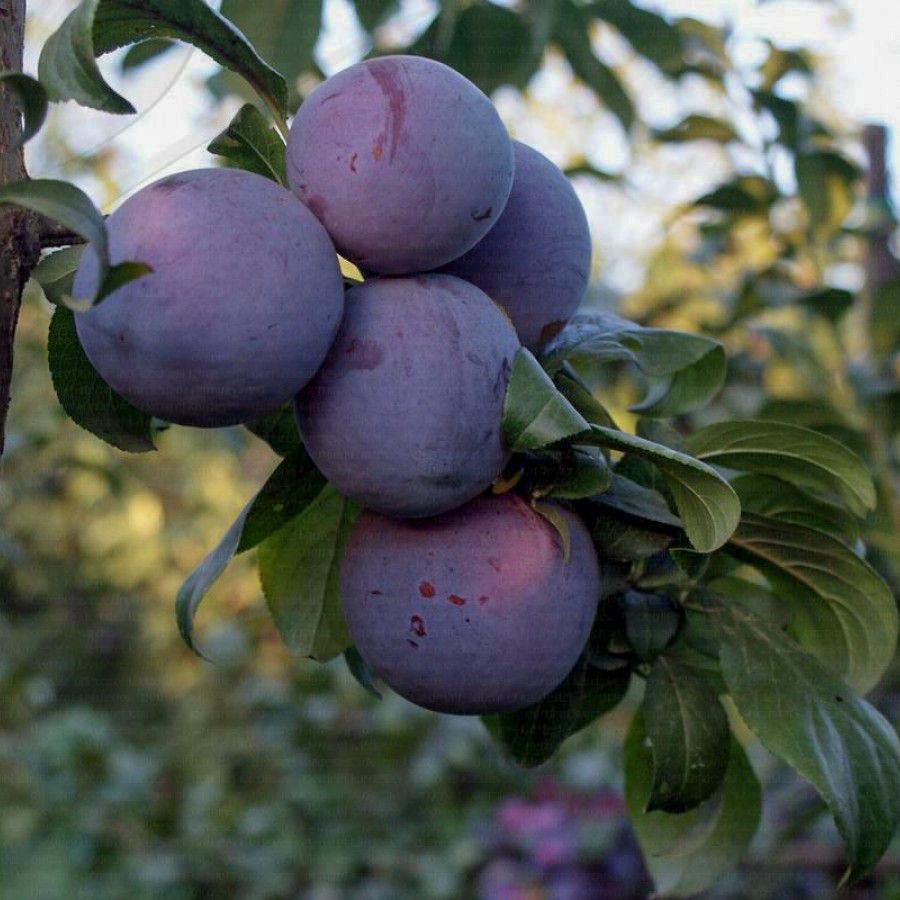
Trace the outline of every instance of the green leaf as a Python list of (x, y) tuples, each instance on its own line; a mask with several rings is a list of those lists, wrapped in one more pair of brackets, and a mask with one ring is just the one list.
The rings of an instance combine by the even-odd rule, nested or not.
[(260, 579), (269, 608), (282, 639), (293, 653), (325, 661), (343, 652), (351, 644), (342, 615), (338, 584), (340, 561), (347, 535), (358, 514), (358, 508), (328, 484), (301, 514), (260, 544), (258, 554)]
[(577, 376), (572, 370), (566, 371), (569, 366), (564, 366), (563, 370), (556, 373), (553, 378), (554, 383), (562, 394), (588, 423), (614, 428), (618, 427), (609, 412), (591, 391)]
[(355, 646), (350, 646), (344, 652), (343, 656), (348, 669), (355, 679), (364, 689), (378, 700), (382, 700), (382, 694), (377, 688), (374, 674), (368, 665), (359, 653)]
[(792, 149), (796, 148), (800, 138), (802, 115), (798, 104), (792, 101), (766, 90), (756, 90), (751, 93), (758, 107), (767, 111), (771, 114), (779, 129), (778, 142)]
[(793, 71), (809, 75), (814, 72), (808, 52), (804, 50), (784, 50), (774, 45), (771, 41), (767, 41), (769, 48), (769, 54), (760, 68), (760, 73), (762, 77), (762, 86), (765, 91), (770, 91), (783, 76)]
[(147, 39), (131, 46), (122, 59), (121, 68), (123, 72), (130, 72), (150, 62), (171, 51), (178, 45), (174, 41), (162, 39)]
[(632, 563), (637, 560), (651, 557), (666, 549), (673, 540), (672, 534), (665, 530), (661, 530), (611, 514), (597, 516), (591, 531), (593, 542), (603, 558)]
[(293, 403), (291, 402), (253, 422), (244, 423), (244, 427), (269, 445), (278, 455), (285, 457), (297, 452), (302, 448), (299, 433), (296, 422)]
[(595, 0), (588, 6), (594, 15), (614, 26), (628, 41), (635, 51), (652, 62), (667, 74), (675, 74), (683, 64), (683, 46), (680, 32), (666, 19), (658, 14), (639, 7), (628, 0)]
[[(315, 70), (314, 49), (321, 33), (323, 0), (279, 0), (275, 3), (252, 0), (222, 0), (220, 13), (244, 34), (258, 54), (286, 79), (289, 93), (288, 104), (293, 108), (298, 102), (296, 83), (301, 75)], [(209, 86), (217, 94), (233, 92), (252, 100), (242, 81), (225, 71), (210, 79)]]
[(67, 294), (58, 294), (62, 303), (80, 312), (99, 302), (115, 289), (152, 271), (149, 266), (141, 262), (126, 261), (110, 266), (107, 233), (103, 217), (86, 194), (68, 182), (44, 179), (32, 179), (0, 186), (0, 203), (12, 203), (32, 210), (58, 222), (86, 239), (98, 257), (100, 268), (97, 292), (90, 298), (74, 298)]
[(75, 274), (77, 270), (83, 250), (83, 246), (71, 246), (50, 253), (43, 257), (33, 271), (32, 276), (40, 285), (48, 301), (57, 305), (64, 305), (64, 299), (72, 293)]
[(753, 420), (717, 423), (694, 433), (687, 439), (687, 447), (696, 457), (714, 465), (776, 477), (793, 484), (816, 491), (838, 494), (855, 514), (862, 516), (875, 507), (876, 500), (874, 486), (862, 460), (840, 443), (818, 432), (785, 423)]
[(45, 88), (39, 81), (21, 72), (9, 71), (0, 71), (0, 88), (5, 88), (15, 93), (21, 105), (24, 122), (24, 128), (19, 140), (6, 149), (12, 151), (21, 146), (33, 137), (40, 129), (46, 117), (48, 102), (47, 94)]
[(624, 617), (625, 635), (629, 644), (642, 662), (653, 662), (675, 639), (684, 620), (683, 611), (679, 604), (668, 596), (633, 590), (627, 590), (622, 597), (620, 603)]
[(547, 347), (542, 358), (549, 372), (555, 372), (566, 360), (593, 365), (599, 363), (624, 360), (636, 364), (649, 379), (649, 389), (645, 398), (630, 409), (649, 417), (665, 417), (686, 413), (705, 406), (720, 390), (724, 382), (726, 368), (723, 348), (715, 340), (699, 335), (642, 327), (609, 313), (596, 313), (575, 316)]
[(76, 424), (115, 447), (130, 452), (146, 452), (156, 449), (153, 440), (150, 416), (134, 407), (105, 383), (90, 363), (79, 342), (73, 313), (68, 308), (57, 306), (51, 320), (48, 341), (48, 356), (51, 379), (58, 398), (65, 412)]
[(284, 142), (276, 130), (270, 126), (263, 114), (253, 104), (245, 104), (236, 114), (226, 129), (209, 144), (207, 149), (210, 153), (223, 157), (227, 165), (264, 176), (287, 187), (286, 165), (285, 161), (286, 151)]
[(801, 644), (858, 691), (865, 693), (878, 682), (893, 658), (898, 632), (897, 606), (887, 585), (871, 567), (840, 541), (814, 529), (745, 513), (729, 544), (729, 551), (759, 570), (769, 582), (775, 594), (788, 603), (792, 611), (791, 631)]
[(646, 808), (648, 812), (659, 810), (670, 813), (683, 813), (698, 806), (715, 792), (723, 781), (728, 765), (731, 738), (727, 716), (714, 691), (703, 678), (675, 660), (660, 655), (653, 665), (647, 680), (643, 709), (646, 729), (654, 760), (654, 778)]
[(537, 766), (547, 761), (564, 741), (616, 706), (623, 699), (630, 681), (630, 670), (626, 667), (609, 670), (600, 668), (591, 663), (591, 644), (601, 645), (603, 636), (596, 627), (589, 644), (570, 673), (554, 691), (538, 703), (524, 709), (485, 718), (485, 725), (518, 764), (528, 767)]
[(534, 486), (531, 493), (535, 497), (545, 497), (563, 499), (579, 499), (600, 494), (611, 486), (612, 474), (606, 459), (598, 448), (567, 448), (563, 450), (548, 450), (541, 453), (533, 474)]
[(613, 474), (611, 485), (603, 494), (590, 498), (591, 504), (601, 508), (606, 508), (643, 521), (651, 522), (669, 529), (682, 529), (682, 521), (670, 511), (663, 496), (656, 491), (645, 487), (619, 474)]
[(502, 431), (505, 444), (513, 451), (536, 449), (552, 444), (588, 428), (588, 424), (557, 389), (548, 375), (530, 352), (521, 347), (514, 360), (505, 398), (502, 425)]
[(805, 526), (823, 532), (839, 539), (853, 547), (860, 536), (858, 520), (843, 508), (823, 501), (782, 480), (762, 475), (742, 475), (730, 481), (739, 497), (743, 510), (770, 518)]
[(630, 131), (635, 119), (635, 110), (631, 99), (615, 73), (595, 55), (589, 35), (592, 16), (587, 9), (567, 0), (558, 4), (554, 38), (561, 48), (575, 75), (589, 87), (606, 107), (617, 117), (626, 131)]
[(740, 517), (740, 504), (732, 488), (714, 469), (691, 457), (668, 448), (619, 431), (594, 425), (590, 431), (590, 441), (580, 435), (576, 443), (591, 443), (628, 453), (651, 462), (662, 474), (672, 494), (687, 536), (694, 548), (703, 552), (711, 552), (724, 544), (732, 534)]
[(785, 635), (740, 606), (723, 606), (715, 613), (721, 638), (720, 657), (723, 674), (740, 716), (771, 752), (787, 762), (816, 788), (830, 808), (848, 850), (850, 879), (857, 879), (872, 869), (888, 846), (900, 820), (900, 743), (891, 725), (870, 705), (856, 696)]
[(628, 811), (648, 868), (660, 896), (689, 897), (708, 889), (740, 861), (755, 833), (761, 813), (761, 792), (759, 784), (741, 746), (732, 738), (725, 778), (716, 793), (699, 807), (683, 814), (672, 815), (661, 811), (646, 812), (653, 776), (653, 756), (647, 741), (643, 714), (639, 711), (634, 718), (626, 740), (624, 753), (625, 795)]
[(52, 101), (76, 100), (81, 105), (114, 113), (133, 113), (135, 108), (106, 83), (96, 64), (96, 58), (115, 49), (151, 38), (177, 39), (196, 46), (221, 65), (245, 78), (269, 106), (283, 116), (287, 111), (287, 88), (283, 77), (263, 61), (240, 31), (201, 0), (82, 0), (44, 44), (39, 61), (39, 76)]
[(661, 142), (673, 142), (677, 143), (698, 140), (708, 140), (723, 144), (738, 140), (738, 136), (730, 124), (722, 120), (700, 114), (691, 114), (686, 117), (674, 127), (667, 129), (653, 130), (654, 137)]
[(551, 525), (558, 532), (564, 553), (563, 561), (565, 566), (569, 564), (571, 553), (571, 538), (568, 521), (561, 513), (557, 505), (549, 503), (544, 503), (533, 500), (531, 504), (533, 509)]
[(615, 182), (620, 180), (621, 175), (618, 173), (602, 170), (586, 162), (582, 162), (568, 167), (564, 169), (564, 173), (567, 177), (572, 178), (580, 176), (586, 176), (602, 182)]
[(180, 634), (187, 646), (199, 654), (193, 639), (193, 621), (200, 603), (234, 556), (257, 545), (302, 513), (321, 494), (326, 482), (302, 449), (298, 453), (282, 461), (261, 489), (247, 504), (215, 548), (211, 550), (180, 588), (176, 601), (176, 615)]

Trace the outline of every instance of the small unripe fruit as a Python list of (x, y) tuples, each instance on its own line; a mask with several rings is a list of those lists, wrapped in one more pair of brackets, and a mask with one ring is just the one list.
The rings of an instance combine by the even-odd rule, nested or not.
[(393, 690), (420, 706), (441, 712), (461, 714), (495, 713), (530, 706), (555, 689), (572, 668), (588, 640), (600, 593), (599, 563), (588, 532), (578, 517), (561, 506), (556, 508), (570, 530), (571, 555), (567, 563), (558, 531), (520, 497), (485, 495), (450, 513), (428, 520), (392, 520), (370, 512), (363, 513), (350, 534), (341, 565), (340, 588), (347, 629), (364, 660)]
[(389, 274), (406, 274), (434, 269), (465, 253), (493, 227), (507, 202), (513, 178), (513, 152), (509, 137), (492, 103), (476, 86), (447, 66), (422, 57), (387, 56), (361, 62), (329, 78), (307, 97), (292, 123), (288, 145), (288, 179), (293, 190), (326, 227), (340, 253), (367, 271)]
[(346, 312), (339, 334), (321, 370), (296, 399), (297, 419), (304, 443), (314, 462), (341, 493), (363, 505), (389, 515), (415, 517), (435, 515), (461, 505), (486, 489), (500, 472), (508, 457), (501, 438), (501, 422), (508, 378), (519, 344), (513, 328), (501, 310), (476, 287), (447, 275), (372, 279), (346, 292)]
[[(321, 364), (336, 333), (343, 309), (343, 287), (334, 247), (321, 225), (289, 191), (258, 175), (231, 169), (205, 169), (175, 174), (149, 185), (127, 200), (107, 219), (111, 261), (135, 260), (151, 265), (153, 272), (118, 289), (89, 310), (76, 315), (77, 332), (87, 356), (104, 380), (137, 407), (164, 420), (186, 425), (219, 426), (236, 424), (261, 416), (289, 400), (310, 379)], [(73, 287), (76, 297), (94, 293), (98, 275), (97, 255), (88, 247), (83, 256)]]

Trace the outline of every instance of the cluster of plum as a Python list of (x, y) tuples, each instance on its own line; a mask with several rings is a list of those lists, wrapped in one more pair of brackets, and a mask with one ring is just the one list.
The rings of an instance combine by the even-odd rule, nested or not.
[[(295, 398), (296, 421), (308, 454), (336, 489), (365, 507), (348, 540), (341, 566), (341, 593), (348, 630), (363, 658), (393, 689), (424, 707), (455, 713), (497, 712), (531, 705), (554, 689), (573, 666), (587, 641), (600, 593), (598, 561), (588, 530), (571, 511), (558, 507), (571, 535), (568, 561), (558, 531), (520, 496), (487, 492), (510, 458), (501, 438), (502, 409), (513, 360), (522, 345), (537, 351), (567, 322), (585, 294), (592, 248), (584, 211), (566, 177), (542, 154), (510, 139), (489, 99), (462, 76), (439, 62), (398, 55), (365, 61), (328, 79), (311, 93), (292, 122), (287, 151), (289, 190), (256, 174), (230, 169), (197, 170), (163, 178), (132, 196), (108, 220), (111, 259), (145, 261), (153, 270), (77, 316), (77, 332), (86, 354), (106, 382), (138, 408), (173, 423), (210, 427), (249, 422)], [(75, 294), (93, 292), (99, 272), (97, 256), (88, 250), (76, 275)], [(366, 279), (345, 289), (337, 253), (357, 265)]]

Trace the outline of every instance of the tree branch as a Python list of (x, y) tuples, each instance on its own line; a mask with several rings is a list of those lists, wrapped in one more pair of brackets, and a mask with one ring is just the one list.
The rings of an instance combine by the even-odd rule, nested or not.
[[(37, 220), (33, 214), (19, 208), (0, 205), (0, 455), (3, 451), (13, 363), (13, 346), (24, 285), (39, 256), (40, 248)], [(21, 112), (17, 97), (6, 87), (0, 87), (0, 185), (27, 178), (22, 147), (13, 149), (21, 132)], [(0, 0), (0, 70), (22, 70), (26, 6), (26, 0)]]

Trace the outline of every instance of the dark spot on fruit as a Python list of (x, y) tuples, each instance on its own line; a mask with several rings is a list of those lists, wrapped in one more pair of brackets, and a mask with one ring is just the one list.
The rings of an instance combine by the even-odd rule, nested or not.
[(470, 619), (469, 618), (465, 618), (465, 623), (470, 623)]
[(417, 649), (419, 648), (419, 644), (411, 639), (407, 638), (407, 643), (414, 648)]
[(501, 571), (501, 564), (498, 558), (494, 557), (489, 557), (488, 562), (490, 566), (494, 571), (499, 572)]
[(419, 591), (422, 596), (426, 598), (431, 598), (435, 596), (435, 587), (430, 582), (422, 581), (419, 586)]
[(399, 329), (397, 329), (395, 333), (397, 338), (402, 339), (403, 339), (404, 335), (403, 331)]
[(410, 632), (414, 634), (418, 637), (423, 637), (427, 635), (427, 632), (425, 628), (424, 620), (419, 615), (413, 615), (410, 619)]
[(349, 167), (352, 172), (357, 173), (356, 162), (358, 158), (358, 154), (354, 153), (350, 160)]
[(448, 598), (449, 602), (457, 606), (461, 606), (465, 605), (466, 601), (463, 597), (454, 594), (450, 594)]
[(383, 592), (379, 590), (375, 589), (371, 589), (368, 593), (369, 596), (382, 596)]
[(373, 160), (378, 161), (382, 158), (384, 150), (385, 135), (383, 131), (378, 136), (372, 150)]
[(329, 95), (322, 100), (321, 105), (324, 105), (340, 96), (342, 92), (340, 90)]
[(484, 605), (489, 602), (489, 597), (485, 595), (480, 595), (478, 598), (478, 603), (483, 606)]
[(466, 354), (466, 358), (471, 362), (476, 365), (483, 366), (484, 364), (483, 360), (474, 352), (468, 351)]
[(542, 343), (548, 342), (558, 335), (566, 325), (565, 321), (561, 320), (549, 323), (543, 327), (540, 333), (539, 338)]
[(491, 217), (492, 213), (492, 207), (489, 206), (483, 213), (472, 212), (471, 216), (474, 221), (482, 221)]
[(119, 332), (121, 333), (118, 333), (117, 338), (118, 342), (122, 343), (125, 341), (125, 337), (124, 333)]
[(384, 359), (384, 348), (375, 340), (352, 338), (343, 349), (347, 360), (347, 368), (352, 369), (371, 370), (377, 368)]

